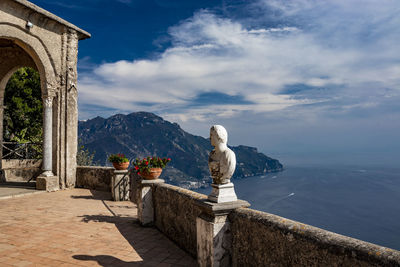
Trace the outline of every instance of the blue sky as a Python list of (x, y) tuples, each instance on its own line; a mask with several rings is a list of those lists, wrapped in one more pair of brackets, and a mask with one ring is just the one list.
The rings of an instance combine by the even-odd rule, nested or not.
[(171, 121), (179, 123), (186, 131), (207, 137), (210, 124), (222, 124), (228, 129), (231, 144), (243, 144), (255, 146), (267, 154), (292, 162), (304, 159), (342, 164), (375, 163), (385, 162), (395, 164), (400, 154), (400, 48), (400, 2), (396, 0), (334, 0), (328, 1), (306, 0), (256, 0), (252, 1), (230, 0), (213, 1), (143, 0), (32, 0), (38, 5), (90, 32), (93, 38), (80, 42), (79, 59), (79, 103), (80, 119), (137, 111), (153, 112)]

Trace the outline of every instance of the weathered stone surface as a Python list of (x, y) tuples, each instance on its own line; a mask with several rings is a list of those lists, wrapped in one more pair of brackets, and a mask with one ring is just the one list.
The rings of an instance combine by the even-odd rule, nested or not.
[(152, 191), (152, 186), (156, 184), (164, 183), (165, 181), (161, 179), (149, 180), (145, 180), (143, 179), (139, 181), (139, 193), (137, 205), (138, 209), (138, 218), (140, 222), (143, 226), (152, 226), (154, 223), (154, 207)]
[[(154, 207), (155, 223), (157, 228), (193, 256), (204, 260), (198, 263), (202, 266), (400, 266), (400, 251), (387, 248), (344, 236), (267, 213), (246, 208), (236, 208), (242, 204), (248, 205), (247, 201), (238, 201), (238, 205), (232, 206), (230, 212), (220, 212), (233, 203), (212, 203), (208, 201), (206, 196), (186, 189), (166, 184), (153, 184), (151, 193)], [(199, 238), (201, 243), (196, 244)]]
[(242, 200), (238, 200), (233, 202), (229, 202), (217, 203), (211, 202), (207, 200), (199, 200), (194, 203), (199, 206), (203, 211), (205, 213), (212, 216), (219, 215), (226, 215), (228, 214), (235, 209), (246, 207), (250, 207), (250, 203), (246, 201)]
[(249, 207), (250, 205), (247, 201), (239, 200), (232, 202), (215, 203), (207, 200), (199, 200), (194, 203), (199, 206), (203, 211), (196, 220), (197, 234), (197, 258), (199, 266), (231, 266), (232, 259), (231, 255), (232, 237), (230, 228), (231, 223), (228, 217), (229, 214), (236, 209), (243, 207)]
[(106, 191), (111, 192), (111, 178), (113, 175), (115, 169), (111, 167), (106, 167), (84, 166), (78, 166), (76, 174), (76, 187), (91, 189), (102, 191)]
[(127, 170), (114, 170), (113, 173), (110, 186), (111, 186), (111, 191), (113, 200), (116, 201), (122, 201), (129, 200), (129, 190), (130, 185), (129, 176), (129, 171)]
[(202, 214), (196, 219), (197, 235), (197, 262), (200, 267), (205, 267), (209, 266), (214, 267), (227, 267), (231, 266), (231, 240), (232, 240), (230, 228), (230, 223), (227, 215), (221, 215), (213, 217), (206, 214)]
[(53, 176), (38, 176), (36, 180), (36, 189), (41, 190), (45, 190), (49, 192), (57, 191), (59, 189), (58, 178), (59, 177)]
[(233, 266), (400, 266), (400, 252), (348, 237), (344, 236), (267, 213), (245, 208), (241, 208), (232, 212), (229, 216), (231, 223), (231, 228), (233, 240), (232, 251)]
[(2, 173), (0, 177), (0, 182), (23, 182), (35, 178), (40, 175), (41, 171), (41, 166), (42, 160), (28, 159), (30, 160), (21, 160), (7, 159), (2, 161)]
[(130, 201), (136, 204), (138, 204), (140, 200), (140, 196), (141, 184), (142, 178), (134, 172), (130, 172), (130, 183), (131, 181), (130, 188)]
[(167, 184), (155, 184), (153, 187), (153, 200), (155, 212), (155, 226), (172, 240), (176, 242), (180, 247), (190, 253), (192, 256), (197, 257), (197, 239), (196, 220), (203, 210), (194, 203), (199, 200), (206, 200), (206, 195), (201, 194), (178, 187)]
[(140, 191), (139, 200), (137, 205), (138, 209), (138, 216), (140, 223), (144, 226), (150, 226), (154, 224), (154, 212), (153, 193), (152, 186), (156, 184), (164, 183), (165, 181), (161, 179), (156, 179), (154, 180), (141, 180), (140, 183)]
[(234, 188), (234, 184), (230, 182), (231, 183), (221, 184), (211, 184), (212, 188), (212, 192), (208, 195), (208, 200), (217, 203), (232, 202), (237, 201), (237, 197)]
[[(48, 12), (25, 0), (1, 0), (0, 5), (0, 105), (3, 108), (4, 91), (7, 83), (12, 74), (20, 67), (32, 67), (38, 70), (41, 82), (42, 96), (46, 103), (47, 99), (52, 99), (52, 105), (45, 108), (44, 121), (44, 162), (43, 167), (46, 175), (55, 175), (58, 180), (58, 188), (74, 187), (76, 179), (77, 121), (77, 68), (76, 70), (78, 47), (78, 40), (89, 38), (90, 34)], [(3, 125), (3, 109), (0, 110), (0, 141), (2, 141)], [(27, 27), (28, 20), (33, 26)]]

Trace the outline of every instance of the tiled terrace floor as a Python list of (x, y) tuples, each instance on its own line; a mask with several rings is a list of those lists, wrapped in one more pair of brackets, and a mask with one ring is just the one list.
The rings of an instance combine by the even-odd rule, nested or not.
[(143, 228), (137, 222), (137, 210), (135, 204), (128, 202), (112, 202), (108, 193), (83, 189), (74, 189), (55, 192), (31, 195), (15, 198), (0, 200), (0, 266), (160, 266), (196, 266), (195, 260), (154, 228)]

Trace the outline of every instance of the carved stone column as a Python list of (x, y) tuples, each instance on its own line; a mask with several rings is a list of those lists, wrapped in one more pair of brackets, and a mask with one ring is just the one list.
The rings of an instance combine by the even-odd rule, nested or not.
[(53, 113), (52, 115), (53, 101), (53, 96), (49, 95), (43, 97), (43, 109), (44, 107), (43, 116), (43, 155), (42, 168), (43, 172), (36, 180), (36, 188), (40, 190), (55, 191), (59, 189), (59, 182), (58, 177), (54, 175), (52, 168), (52, 126), (53, 128), (52, 121)]
[(51, 96), (46, 96), (44, 97), (43, 106), (44, 111), (43, 114), (43, 162), (42, 166), (43, 172), (41, 176), (49, 177), (50, 176), (54, 176), (53, 172), (52, 171), (52, 115), (52, 111), (53, 97)]

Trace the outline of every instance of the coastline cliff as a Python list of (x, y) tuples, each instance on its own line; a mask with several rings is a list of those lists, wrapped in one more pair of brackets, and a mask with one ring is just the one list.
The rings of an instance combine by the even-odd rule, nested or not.
[[(211, 182), (208, 167), (208, 155), (212, 148), (208, 139), (185, 132), (177, 123), (172, 123), (152, 113), (144, 112), (136, 112), (126, 115), (119, 114), (106, 118), (98, 117), (85, 121), (80, 121), (78, 127), (78, 137), (81, 144), (94, 154), (94, 160), (101, 165), (109, 165), (106, 158), (112, 153), (123, 153), (130, 159), (156, 155), (162, 157), (171, 157), (172, 161), (162, 174), (162, 178), (173, 184), (189, 188), (201, 187)], [(236, 153), (237, 165), (233, 179), (264, 174), (270, 172), (282, 171), (283, 167), (279, 161), (258, 152), (256, 148), (241, 145), (229, 147)]]

